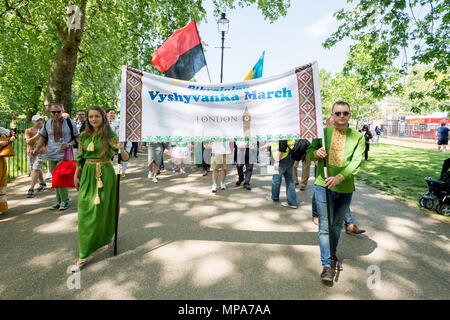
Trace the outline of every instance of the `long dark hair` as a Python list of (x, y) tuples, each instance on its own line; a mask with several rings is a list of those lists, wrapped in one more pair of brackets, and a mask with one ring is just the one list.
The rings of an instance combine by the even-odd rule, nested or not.
[[(85, 138), (90, 137), (95, 135), (99, 136), (102, 140), (101, 157), (104, 157), (107, 150), (108, 149), (110, 134), (112, 130), (106, 117), (106, 113), (105, 113), (104, 109), (99, 106), (92, 106), (87, 110), (86, 119), (86, 127), (83, 132)], [(94, 110), (99, 112), (102, 116), (102, 124), (97, 133), (94, 133), (95, 131), (93, 127), (89, 121), (89, 113)], [(81, 146), (84, 145), (82, 141)]]

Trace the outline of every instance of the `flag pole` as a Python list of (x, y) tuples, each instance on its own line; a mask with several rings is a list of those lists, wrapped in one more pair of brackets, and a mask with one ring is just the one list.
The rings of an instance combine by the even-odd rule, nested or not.
[(203, 46), (201, 43), (201, 47), (203, 55), (205, 59), (205, 63), (209, 79), (209, 82), (212, 83), (211, 80), (209, 69), (206, 61), (206, 57), (204, 53)]
[[(334, 248), (333, 243), (332, 228), (331, 219), (330, 204), (329, 195), (329, 191), (328, 187), (325, 186), (326, 196), (327, 216), (328, 228), (329, 244), (330, 252), (331, 262), (333, 262), (333, 250)], [(323, 157), (324, 165), (324, 178), (327, 179), (328, 177), (326, 156), (324, 159)], [(322, 138), (324, 148), (326, 151), (325, 140), (325, 130), (324, 133), (324, 138)]]
[(120, 206), (119, 208), (120, 202), (120, 173), (121, 155), (121, 151), (119, 147), (118, 154), (118, 164), (117, 179), (116, 198), (116, 202), (115, 206), (116, 206), (115, 222), (115, 226), (114, 247), (114, 256), (118, 255), (117, 254), (117, 248), (118, 228), (119, 216)]
[(209, 79), (209, 82), (212, 83), (211, 80), (211, 79), (209, 71), (208, 65), (206, 64), (207, 71)]
[[(329, 189), (325, 186), (326, 196), (327, 216), (328, 228), (329, 242), (330, 256), (333, 263), (333, 248), (334, 250), (333, 242), (333, 238), (332, 234), (333, 234), (331, 221), (330, 202)], [(312, 63), (313, 72), (318, 75), (314, 78), (314, 89), (319, 88), (320, 85), (318, 76), (319, 71), (317, 61)], [(318, 93), (315, 89), (314, 91), (314, 95), (316, 99), (317, 106), (320, 106), (320, 117), (322, 117), (321, 99), (320, 94), (320, 89)], [(323, 147), (326, 151), (326, 148), (325, 127), (322, 127), (323, 137), (321, 138)], [(324, 169), (324, 176), (325, 180), (328, 176), (326, 156), (324, 159), (323, 157)], [(322, 121), (322, 119), (319, 120)]]

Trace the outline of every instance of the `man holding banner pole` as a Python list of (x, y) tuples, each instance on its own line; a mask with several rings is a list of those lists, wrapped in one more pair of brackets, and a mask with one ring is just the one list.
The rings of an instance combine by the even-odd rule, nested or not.
[(354, 185), (354, 176), (358, 173), (363, 157), (365, 142), (363, 135), (347, 126), (351, 115), (349, 103), (339, 101), (333, 104), (331, 116), (335, 122), (334, 126), (324, 128), (324, 146), (321, 139), (314, 139), (307, 152), (307, 157), (312, 161), (319, 160), (314, 192), (314, 196), (319, 218), (319, 229), (318, 234), (321, 260), (323, 268), (321, 275), (321, 280), (329, 282), (333, 281), (332, 269), (343, 270), (342, 263), (336, 258), (336, 251), (345, 215), (349, 208), (355, 186)]

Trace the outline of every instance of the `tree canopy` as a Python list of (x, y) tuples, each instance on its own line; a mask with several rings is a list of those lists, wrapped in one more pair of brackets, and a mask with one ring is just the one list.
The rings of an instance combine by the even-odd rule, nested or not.
[[(409, 98), (412, 102), (411, 111), (418, 112), (428, 109), (430, 105), (426, 97), (439, 101), (439, 109), (450, 111), (449, 94), (450, 79), (449, 75), (450, 57), (450, 44), (448, 36), (450, 32), (450, 1), (443, 0), (348, 0), (349, 4), (355, 2), (355, 7), (350, 10), (342, 9), (335, 13), (335, 17), (342, 22), (337, 31), (332, 34), (324, 43), (324, 47), (330, 48), (345, 38), (351, 38), (354, 42), (350, 51), (363, 51), (367, 54), (367, 58), (370, 62), (365, 68), (364, 74), (368, 80), (369, 88), (375, 98), (379, 98), (400, 92), (403, 88), (399, 80), (407, 75), (411, 67), (420, 64), (432, 66), (423, 76), (425, 80), (432, 80), (433, 86), (428, 90), (419, 89), (409, 92)], [(345, 70), (358, 69), (354, 57), (350, 54)], [(402, 57), (402, 62), (398, 69), (392, 68), (396, 61)], [(408, 57), (408, 51), (414, 52)]]
[[(117, 106), (120, 84), (120, 65), (127, 65), (154, 73), (158, 72), (151, 64), (153, 52), (176, 30), (194, 19), (199, 23), (205, 19), (206, 13), (203, 0), (65, 0), (32, 1), (28, 0), (5, 0), (0, 2), (0, 92), (0, 110), (15, 110), (30, 115), (43, 110), (44, 103), (62, 103), (70, 111), (97, 105), (107, 108)], [(256, 4), (266, 19), (273, 21), (280, 16), (285, 15), (290, 4), (290, 0), (214, 0), (215, 12)], [(71, 28), (68, 19), (79, 18), (79, 28)], [(70, 6), (76, 6), (79, 10), (68, 10)]]
[(337, 101), (344, 101), (349, 103), (352, 113), (352, 117), (356, 122), (356, 127), (358, 127), (360, 121), (365, 121), (370, 117), (374, 116), (378, 109), (372, 96), (361, 84), (355, 74), (345, 74), (342, 72), (333, 75), (325, 70), (320, 70), (319, 74), (322, 106), (324, 118), (327, 118), (330, 114), (333, 103)]

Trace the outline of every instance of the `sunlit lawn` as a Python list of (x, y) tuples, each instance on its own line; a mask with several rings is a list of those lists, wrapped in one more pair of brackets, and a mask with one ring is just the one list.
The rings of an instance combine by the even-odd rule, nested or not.
[(373, 143), (370, 145), (369, 160), (364, 162), (358, 175), (358, 179), (401, 200), (405, 201), (412, 206), (419, 207), (418, 201), (423, 194), (427, 192), (427, 185), (424, 178), (428, 176), (434, 178), (439, 179), (444, 160), (450, 157), (450, 153), (437, 152), (433, 150), (424, 150), (416, 148), (404, 147), (387, 144), (377, 144)]

